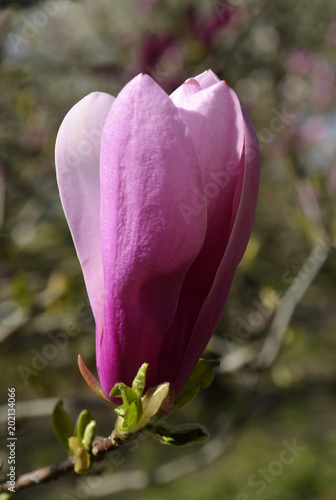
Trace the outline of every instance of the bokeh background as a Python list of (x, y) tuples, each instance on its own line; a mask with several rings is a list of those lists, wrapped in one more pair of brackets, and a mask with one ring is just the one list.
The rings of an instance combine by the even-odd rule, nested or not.
[(94, 326), (82, 276), (58, 197), (53, 156), (56, 133), (65, 114), (78, 100), (95, 89), (116, 95), (128, 80), (139, 72), (147, 72), (169, 93), (187, 78), (211, 68), (234, 88), (256, 128), (262, 152), (261, 189), (254, 230), (246, 255), (240, 266), (221, 321), (206, 356), (220, 358), (222, 363), (211, 388), (202, 391), (190, 405), (171, 417), (172, 422), (202, 422), (211, 431), (211, 441), (183, 449), (164, 447), (149, 439), (127, 448), (104, 464), (105, 473), (98, 477), (64, 477), (55, 483), (18, 493), (17, 498), (55, 499), (108, 498), (158, 500), (172, 498), (255, 500), (334, 500), (336, 493), (336, 384), (335, 229), (336, 151), (336, 6), (333, 0), (302, 1), (230, 0), (224, 1), (148, 0), (61, 0), (0, 2), (0, 345), (1, 352), (0, 419), (0, 479), (7, 474), (7, 387), (15, 387), (17, 399), (17, 473), (21, 473), (67, 458), (53, 434), (50, 416), (56, 401), (61, 397), (74, 420), (82, 408), (89, 408), (97, 419), (101, 436), (110, 434), (115, 414), (92, 394), (77, 371), (76, 359), (79, 352), (94, 372)]

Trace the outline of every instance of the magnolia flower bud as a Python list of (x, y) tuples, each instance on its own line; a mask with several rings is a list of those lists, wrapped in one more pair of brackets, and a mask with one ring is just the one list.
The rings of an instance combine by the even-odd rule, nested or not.
[(128, 83), (115, 99), (107, 94), (96, 92), (85, 97), (69, 111), (59, 130), (56, 146), (57, 176), (62, 202), (79, 258), (96, 324), (96, 354), (98, 375), (104, 392), (108, 395), (115, 383), (120, 382), (130, 385), (140, 366), (148, 362), (147, 387), (167, 382), (174, 386), (176, 397), (182, 389), (208, 342), (221, 316), (237, 266), (243, 256), (251, 231), (257, 199), (259, 176), (259, 148), (253, 128), (234, 91), (209, 70), (194, 78), (190, 78), (169, 97), (149, 75), (140, 74)]

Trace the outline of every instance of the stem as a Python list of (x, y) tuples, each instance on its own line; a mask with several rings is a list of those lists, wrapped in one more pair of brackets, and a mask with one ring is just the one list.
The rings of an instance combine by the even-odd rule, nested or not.
[[(34, 486), (52, 481), (69, 473), (74, 471), (74, 462), (72, 457), (63, 461), (22, 475), (17, 478), (15, 485), (15, 492)], [(108, 452), (113, 451), (136, 438), (136, 434), (126, 440), (122, 440), (118, 437), (115, 437), (114, 432), (109, 438), (100, 438), (98, 442), (93, 445), (92, 453), (99, 461)], [(10, 485), (7, 481), (0, 483), (0, 493), (7, 492)]]

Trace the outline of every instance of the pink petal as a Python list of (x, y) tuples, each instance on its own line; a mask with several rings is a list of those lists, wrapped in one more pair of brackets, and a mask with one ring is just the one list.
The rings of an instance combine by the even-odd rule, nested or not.
[(176, 395), (181, 391), (198, 359), (205, 348), (207, 342), (218, 323), (224, 307), (236, 269), (245, 251), (251, 233), (257, 201), (259, 181), (259, 172), (260, 162), (258, 141), (253, 128), (246, 114), (242, 109), (242, 123), (245, 137), (243, 154), (242, 159), (245, 167), (240, 170), (233, 199), (229, 241), (218, 269), (212, 286), (201, 310), (191, 336), (188, 348), (185, 352), (185, 356), (181, 364), (181, 369), (175, 385)]
[(210, 69), (208, 69), (199, 75), (195, 77), (202, 89), (204, 89), (215, 84), (219, 82), (220, 80), (216, 74)]
[[(194, 140), (201, 165), (208, 205), (208, 222), (218, 222), (224, 213), (227, 218), (228, 195), (226, 191), (234, 189), (244, 145), (244, 126), (240, 103), (234, 91), (222, 80), (201, 91), (188, 96), (184, 100), (178, 107), (180, 114), (187, 125)], [(196, 198), (193, 204), (197, 204)]]
[(100, 194), (99, 165), (100, 147), (102, 131), (106, 116), (114, 100), (109, 94), (95, 92), (85, 97), (70, 110), (64, 119), (58, 133), (55, 150), (57, 177), (62, 203), (68, 222), (82, 268), (89, 297), (98, 330), (102, 328), (103, 298), (104, 289), (101, 250), (100, 221)]
[(193, 78), (189, 78), (179, 87), (170, 95), (170, 97), (176, 106), (183, 103), (186, 97), (187, 97), (192, 94), (201, 90), (201, 87), (199, 83)]
[(100, 380), (105, 393), (109, 393), (114, 384), (119, 381), (130, 384), (141, 364), (148, 361), (148, 385), (156, 385), (161, 382), (157, 378), (157, 355), (173, 320), (178, 303), (180, 290), (187, 272), (202, 247), (206, 228), (206, 206), (195, 211), (193, 225), (185, 221), (184, 206), (194, 189), (203, 194), (203, 184), (201, 171), (191, 136), (172, 101), (158, 85), (147, 75), (138, 75), (119, 94), (107, 118), (103, 133), (101, 157), (101, 225), (105, 291), (104, 331), (101, 338), (97, 337), (97, 366)]
[[(195, 224), (193, 210), (197, 211), (203, 207), (207, 207), (208, 222), (206, 236), (202, 249), (186, 275), (180, 294), (179, 304), (169, 333), (162, 347), (159, 361), (160, 379), (178, 382), (177, 377), (188, 347), (188, 343), (203, 304), (209, 294), (229, 240), (232, 227), (232, 213), (235, 202), (235, 195), (239, 181), (239, 172), (243, 172), (244, 128), (244, 122), (239, 101), (235, 93), (222, 81), (187, 97), (178, 109), (193, 138), (202, 169), (206, 197), (194, 190), (187, 202), (190, 207), (190, 216), (186, 219), (190, 225)], [(195, 349), (201, 355), (213, 331), (209, 329), (198, 336)], [(222, 312), (232, 279), (225, 283), (227, 293), (224, 300), (219, 301)], [(173, 358), (175, 367), (170, 366)], [(180, 347), (176, 349), (176, 342)], [(182, 332), (188, 332), (187, 336)]]

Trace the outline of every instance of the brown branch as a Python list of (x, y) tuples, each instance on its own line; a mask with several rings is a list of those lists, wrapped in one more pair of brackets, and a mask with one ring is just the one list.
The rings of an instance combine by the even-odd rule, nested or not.
[[(22, 475), (16, 480), (15, 485), (15, 492), (33, 486), (44, 483), (49, 482), (58, 478), (68, 473), (73, 471), (74, 467), (74, 463), (72, 459), (67, 459), (67, 460), (48, 466), (42, 468)], [(9, 484), (7, 481), (0, 483), (0, 493), (8, 491)]]
[[(69, 473), (74, 471), (74, 463), (73, 458), (69, 458), (69, 459), (22, 475), (15, 481), (15, 492), (34, 486), (52, 481)], [(132, 435), (132, 437), (124, 441), (119, 438), (113, 437), (113, 433), (112, 436), (107, 438), (99, 438), (93, 447), (92, 452), (98, 461), (105, 455), (105, 453), (113, 451), (136, 438), (137, 434)], [(7, 492), (10, 485), (7, 481), (0, 482), (0, 493)]]

